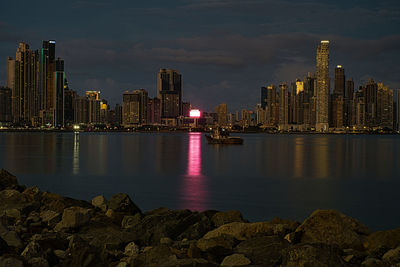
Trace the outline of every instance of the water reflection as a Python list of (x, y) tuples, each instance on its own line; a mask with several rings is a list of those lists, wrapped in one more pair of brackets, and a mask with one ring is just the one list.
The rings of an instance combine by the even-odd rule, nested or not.
[(206, 210), (207, 189), (205, 183), (205, 176), (202, 175), (202, 166), (201, 143), (201, 133), (189, 133), (189, 142), (187, 164), (187, 172), (184, 178), (184, 182), (182, 198), (182, 208), (186, 208), (192, 210)]
[(79, 173), (79, 133), (75, 133), (74, 136), (74, 140), (73, 157), (73, 164), (72, 171), (73, 175), (78, 175)]

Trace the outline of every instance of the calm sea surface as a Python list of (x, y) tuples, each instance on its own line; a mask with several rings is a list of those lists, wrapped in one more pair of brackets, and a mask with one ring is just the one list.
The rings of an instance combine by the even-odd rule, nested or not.
[(330, 208), (337, 209), (360, 220), (374, 230), (400, 227), (400, 215), (398, 208), (400, 201), (400, 136), (348, 135), (283, 135), (249, 134), (241, 135), (244, 139), (244, 146), (228, 146), (208, 145), (203, 134), (199, 133), (81, 133), (77, 135), (70, 133), (0, 133), (0, 168), (5, 168), (17, 176), (21, 184), (36, 185), (45, 190), (76, 198), (89, 200), (96, 195), (103, 194), (107, 197), (118, 192), (127, 192), (137, 205), (146, 210), (164, 206), (174, 209), (204, 210), (208, 209), (225, 210), (238, 209), (251, 221), (268, 220), (276, 216), (291, 219), (302, 220), (317, 208)]

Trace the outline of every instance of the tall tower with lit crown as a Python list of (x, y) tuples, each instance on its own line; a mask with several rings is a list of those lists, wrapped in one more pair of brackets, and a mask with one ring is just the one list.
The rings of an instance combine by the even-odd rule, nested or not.
[(329, 68), (329, 41), (321, 41), (321, 42), (317, 49), (316, 60), (316, 77), (317, 81), (316, 96), (317, 103), (316, 112), (316, 131), (324, 132), (328, 130), (329, 126), (329, 120), (328, 116), (329, 112), (329, 93), (330, 89)]

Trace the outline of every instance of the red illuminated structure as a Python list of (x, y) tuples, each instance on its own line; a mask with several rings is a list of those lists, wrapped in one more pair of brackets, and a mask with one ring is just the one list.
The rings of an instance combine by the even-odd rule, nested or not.
[(200, 118), (201, 114), (200, 110), (196, 109), (191, 109), (190, 112), (190, 118)]

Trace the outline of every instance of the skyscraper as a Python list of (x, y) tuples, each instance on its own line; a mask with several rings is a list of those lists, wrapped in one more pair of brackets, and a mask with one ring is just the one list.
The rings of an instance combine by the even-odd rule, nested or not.
[(53, 97), (53, 101), (55, 101), (54, 105), (55, 115), (55, 119), (54, 126), (59, 127), (64, 127), (65, 123), (63, 122), (65, 121), (64, 114), (64, 99), (65, 81), (64, 62), (62, 59), (58, 58), (55, 63), (56, 63), (56, 70), (54, 79), (55, 97)]
[(140, 90), (135, 90), (131, 92), (127, 91), (126, 90), (123, 94), (122, 116), (123, 126), (128, 127), (140, 124), (145, 124), (147, 121), (147, 103), (148, 95), (147, 91), (143, 89), (138, 89)]
[(283, 83), (279, 85), (279, 128), (281, 129), (285, 129), (288, 127), (289, 121), (289, 96), (288, 87), (286, 83)]
[(345, 95), (345, 74), (344, 69), (341, 65), (337, 65), (337, 66), (335, 69), (335, 78), (334, 91), (334, 95), (344, 97)]
[(345, 104), (344, 98), (345, 94), (345, 77), (344, 68), (340, 65), (338, 65), (335, 69), (335, 75), (334, 79), (335, 79), (333, 96), (332, 97), (332, 117), (333, 127), (338, 128), (342, 128), (344, 125), (344, 120), (345, 112), (344, 108)]
[(317, 48), (316, 61), (316, 80), (317, 78), (316, 97), (317, 103), (316, 110), (316, 131), (327, 131), (329, 128), (329, 94), (330, 89), (329, 70), (329, 41), (321, 41)]
[(0, 87), (0, 123), (3, 122), (12, 122), (11, 111), (11, 89), (6, 87)]
[(217, 122), (219, 126), (226, 126), (227, 124), (227, 104), (225, 103), (223, 103), (219, 105), (215, 108), (215, 113), (217, 113)]
[(161, 118), (175, 118), (182, 115), (182, 78), (178, 71), (170, 69), (160, 69), (160, 70), (157, 76), (157, 96), (161, 101)]

